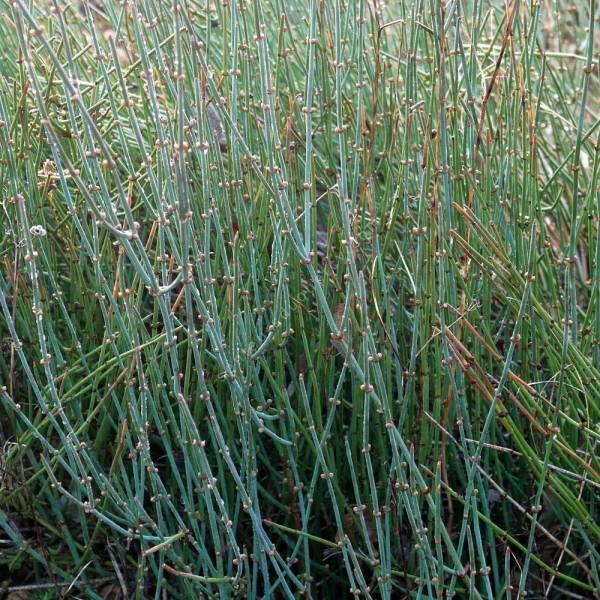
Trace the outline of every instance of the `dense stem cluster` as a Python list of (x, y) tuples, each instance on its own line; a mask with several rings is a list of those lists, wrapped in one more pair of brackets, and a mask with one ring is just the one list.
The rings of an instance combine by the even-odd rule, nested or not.
[(0, 586), (60, 591), (66, 583), (91, 598), (103, 598), (112, 584), (126, 598), (242, 597), (490, 598), (600, 594), (598, 509), (600, 417), (600, 275), (599, 10), (594, 0), (572, 4), (485, 0), (462, 2), (335, 0), (106, 1), (0, 0), (0, 396)]

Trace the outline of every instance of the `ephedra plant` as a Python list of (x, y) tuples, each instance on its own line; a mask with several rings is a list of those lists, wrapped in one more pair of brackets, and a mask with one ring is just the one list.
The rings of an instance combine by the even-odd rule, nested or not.
[(36, 597), (143, 598), (404, 598), (589, 598), (599, 594), (600, 282), (599, 10), (595, 2), (313, 0), (124, 0), (120, 1), (0, 0), (0, 398), (0, 590)]

